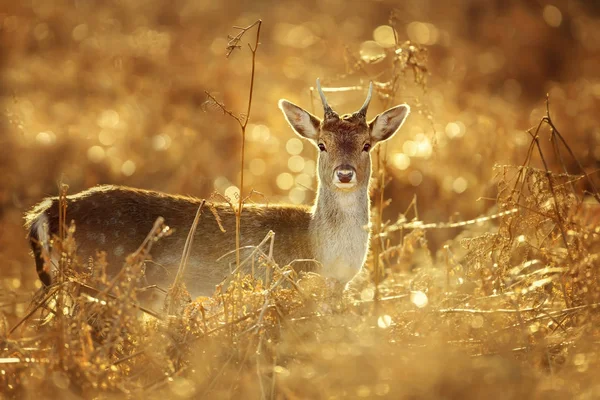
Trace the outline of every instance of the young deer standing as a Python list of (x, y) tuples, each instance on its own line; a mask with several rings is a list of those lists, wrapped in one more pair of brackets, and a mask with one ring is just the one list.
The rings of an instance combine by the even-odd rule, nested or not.
[[(372, 93), (371, 83), (366, 101), (358, 112), (340, 116), (329, 106), (317, 79), (317, 85), (324, 109), (324, 120), (285, 100), (280, 100), (279, 106), (295, 132), (318, 147), (318, 189), (314, 207), (287, 205), (244, 205), (241, 227), (241, 247), (257, 245), (271, 230), (275, 232), (274, 257), (283, 265), (298, 259), (315, 259), (317, 263), (297, 263), (305, 270), (309, 264), (319, 264), (321, 274), (345, 283), (352, 279), (361, 268), (366, 258), (369, 240), (370, 201), (368, 191), (371, 169), (370, 151), (376, 144), (392, 137), (410, 112), (407, 105), (396, 106), (378, 115), (368, 123), (366, 116)], [(194, 198), (117, 186), (99, 186), (67, 197), (67, 221), (76, 221), (75, 237), (78, 257), (86, 261), (100, 250), (106, 250), (110, 276), (116, 274), (123, 264), (125, 257), (138, 248), (160, 215), (174, 232), (156, 243), (151, 250), (152, 260), (146, 263), (146, 283), (167, 289), (175, 277), (189, 230), (201, 200)], [(235, 248), (235, 213), (227, 203), (214, 203), (226, 233), (222, 232), (212, 212), (204, 212), (200, 217), (186, 271), (183, 279), (192, 296), (211, 294), (215, 288), (230, 272), (229, 262), (219, 260), (227, 251)], [(40, 279), (48, 286), (56, 272), (56, 266), (45, 265), (43, 253), (52, 254), (52, 239), (58, 232), (59, 216), (58, 197), (46, 199), (33, 208), (25, 217)]]

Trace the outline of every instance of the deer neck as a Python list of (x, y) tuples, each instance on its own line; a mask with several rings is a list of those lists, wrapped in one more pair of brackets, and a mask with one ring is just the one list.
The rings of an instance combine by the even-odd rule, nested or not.
[(315, 257), (322, 265), (322, 274), (335, 278), (342, 282), (346, 282), (353, 277), (362, 266), (365, 260), (369, 241), (369, 231), (368, 227), (370, 215), (370, 203), (367, 186), (361, 187), (354, 191), (348, 192), (335, 191), (320, 185), (313, 211), (313, 216), (310, 227), (312, 243)]

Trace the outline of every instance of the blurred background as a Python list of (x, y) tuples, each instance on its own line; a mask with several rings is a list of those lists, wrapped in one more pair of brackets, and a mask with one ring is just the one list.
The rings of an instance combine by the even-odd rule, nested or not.
[[(246, 112), (251, 59), (246, 43), (254, 41), (254, 31), (243, 38), (241, 48), (226, 58), (228, 36), (239, 33), (232, 26), (246, 26), (262, 18), (252, 114), (247, 137), (244, 192), (254, 189), (264, 194), (264, 201), (310, 204), (314, 198), (316, 149), (294, 136), (276, 105), (283, 97), (321, 116), (321, 106), (311, 87), (319, 76), (326, 88), (349, 87), (355, 90), (328, 93), (329, 102), (340, 114), (356, 111), (364, 100), (369, 79), (381, 84), (369, 111), (369, 118), (397, 103), (408, 103), (414, 112), (385, 150), (390, 180), (384, 196), (392, 200), (385, 217), (394, 220), (417, 195), (419, 217), (426, 222), (470, 219), (492, 210), (495, 196), (494, 164), (522, 164), (531, 138), (525, 132), (545, 114), (545, 100), (548, 93), (552, 118), (584, 167), (593, 174), (600, 158), (600, 1), (569, 1), (461, 0), (444, 2), (420, 0), (395, 1), (331, 0), (285, 1), (137, 0), (29, 0), (0, 3), (0, 286), (3, 292), (24, 292), (39, 287), (23, 228), (22, 213), (44, 197), (57, 194), (57, 183), (62, 179), (74, 193), (97, 184), (113, 183), (207, 198), (214, 190), (232, 196), (239, 181), (240, 132), (236, 122), (207, 101), (206, 90), (236, 113)], [(431, 234), (432, 244), (438, 245), (454, 231)], [(400, 78), (394, 92), (385, 83), (395, 76)], [(578, 172), (574, 161), (564, 159), (571, 173)], [(557, 171), (558, 161), (551, 158), (548, 163)], [(541, 142), (549, 147), (546, 131)]]

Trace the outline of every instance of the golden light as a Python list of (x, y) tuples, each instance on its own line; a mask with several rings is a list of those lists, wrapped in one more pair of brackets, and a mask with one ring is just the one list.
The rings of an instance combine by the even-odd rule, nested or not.
[(171, 137), (169, 135), (162, 133), (164, 134), (155, 135), (152, 139), (152, 147), (157, 151), (163, 151), (169, 149), (171, 145), (172, 141)]
[(468, 187), (468, 183), (466, 179), (462, 177), (459, 177), (454, 180), (452, 187), (453, 191), (459, 194), (464, 192), (467, 188)]
[(377, 323), (379, 328), (386, 329), (390, 327), (392, 323), (392, 319), (391, 316), (387, 315), (383, 315), (379, 317)]
[(302, 141), (298, 138), (293, 137), (286, 142), (286, 150), (289, 154), (293, 155), (297, 155), (301, 153), (304, 145)]
[(394, 30), (391, 26), (387, 25), (381, 25), (374, 30), (373, 35), (374, 40), (381, 46), (385, 48), (393, 47), (396, 43), (395, 35), (394, 34)]
[(90, 161), (96, 163), (100, 163), (105, 157), (106, 156), (105, 151), (101, 146), (96, 145), (89, 148), (87, 152), (87, 156)]
[(265, 172), (266, 168), (266, 164), (264, 160), (260, 158), (255, 158), (250, 161), (249, 166), (250, 171), (253, 175), (258, 176), (263, 175)]
[(385, 58), (385, 52), (383, 48), (380, 44), (375, 41), (366, 41), (361, 44), (359, 53), (361, 58), (365, 61), (369, 63), (375, 63), (380, 61)]
[(127, 160), (122, 164), (121, 169), (121, 173), (126, 176), (130, 176), (133, 175), (136, 169), (136, 165), (134, 161), (130, 160)]
[(484, 320), (482, 316), (480, 315), (476, 315), (472, 318), (471, 323), (471, 327), (477, 329), (482, 328), (484, 323)]
[(409, 183), (413, 186), (418, 186), (422, 183), (423, 177), (421, 172), (414, 170), (416, 171), (411, 171), (408, 176)]
[(398, 153), (393, 156), (393, 158), (392, 162), (395, 167), (400, 170), (406, 170), (410, 165), (411, 159), (406, 154), (402, 153)]
[(304, 173), (311, 176), (314, 176), (316, 171), (316, 162), (313, 160), (305, 160), (305, 164), (303, 170)]
[(233, 185), (231, 185), (225, 190), (224, 195), (225, 197), (231, 201), (235, 201), (239, 199), (239, 194), (240, 192), (237, 186)]
[(98, 139), (101, 144), (106, 146), (110, 146), (114, 144), (116, 140), (116, 136), (114, 132), (114, 131), (107, 129), (102, 129), (98, 135)]
[(97, 124), (102, 128), (115, 128), (118, 124), (120, 119), (119, 114), (114, 110), (110, 109), (108, 110), (104, 110), (100, 115), (97, 120)]
[(556, 7), (552, 5), (546, 5), (543, 10), (543, 19), (549, 26), (553, 27), (557, 27), (561, 25), (562, 21), (562, 14), (560, 10)]
[(224, 193), (225, 191), (231, 184), (227, 178), (223, 176), (220, 176), (215, 179), (213, 184), (216, 191), (220, 193)]
[(51, 131), (41, 131), (43, 132), (39, 132), (36, 136), (36, 140), (39, 144), (44, 145), (49, 145), (53, 144), (56, 140), (56, 135)]
[(74, 41), (80, 42), (85, 39), (88, 35), (88, 30), (89, 32), (88, 25), (86, 24), (79, 24), (72, 30), (72, 34), (71, 35)]
[(295, 187), (290, 190), (288, 197), (293, 204), (302, 204), (304, 201), (306, 197), (306, 192), (303, 188)]
[(361, 291), (361, 295), (360, 296), (362, 301), (370, 301), (374, 299), (375, 292), (374, 291), (372, 288), (366, 288)]
[(301, 173), (295, 177), (295, 184), (303, 188), (311, 188), (311, 187), (313, 183), (313, 179), (310, 175), (303, 173)]
[(415, 21), (408, 24), (406, 29), (409, 39), (419, 44), (426, 45), (432, 45), (438, 42), (439, 34), (439, 30), (432, 24)]
[(262, 124), (256, 125), (249, 125), (248, 128), (249, 136), (248, 134), (248, 139), (252, 141), (265, 141), (269, 140), (271, 136), (269, 127)]
[(294, 180), (293, 176), (289, 173), (285, 172), (278, 175), (276, 179), (276, 183), (278, 187), (282, 190), (289, 190), (294, 184)]
[(410, 301), (414, 304), (419, 308), (424, 308), (428, 303), (428, 298), (426, 294), (424, 292), (420, 291), (415, 291), (410, 293)]
[(298, 155), (294, 155), (288, 159), (288, 167), (291, 171), (296, 172), (300, 172), (303, 170), (304, 166), (304, 159), (303, 157)]
[(416, 156), (417, 152), (417, 143), (411, 140), (407, 140), (403, 145), (402, 148), (403, 152), (410, 157), (412, 157)]
[(450, 138), (458, 137), (460, 133), (460, 127), (455, 122), (451, 122), (447, 124), (445, 129), (446, 135)]

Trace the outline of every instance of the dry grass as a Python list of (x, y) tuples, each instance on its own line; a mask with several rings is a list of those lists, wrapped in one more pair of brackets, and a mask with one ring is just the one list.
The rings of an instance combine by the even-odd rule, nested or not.
[[(596, 74), (598, 25), (594, 7), (558, 1), (562, 23), (555, 29), (556, 12), (546, 6), (511, 3), (503, 10), (463, 1), (430, 9), (424, 4), (410, 4), (402, 13), (383, 1), (379, 10), (362, 2), (339, 8), (331, 19), (327, 1), (314, 4), (329, 11), (317, 13), (297, 2), (257, 3), (252, 11), (235, 2), (226, 6), (184, 1), (167, 6), (153, 0), (147, 4), (119, 2), (93, 5), (3, 5), (1, 42), (8, 49), (2, 60), (4, 136), (0, 137), (0, 346), (0, 398), (449, 398), (466, 399), (497, 398), (598, 398), (599, 287), (600, 213), (597, 179), (600, 85)], [(154, 242), (169, 232), (160, 219), (117, 277), (108, 277), (102, 252), (89, 264), (78, 262), (67, 210), (57, 243), (61, 245), (60, 278), (52, 287), (40, 291), (20, 224), (23, 211), (53, 189), (62, 173), (74, 191), (97, 183), (112, 182), (208, 196), (215, 189), (222, 192), (243, 177), (242, 194), (256, 188), (270, 201), (297, 200), (298, 189), (308, 203), (312, 192), (301, 188), (311, 168), (290, 172), (297, 181), (292, 189), (277, 184), (280, 172), (287, 171), (289, 130), (272, 114), (278, 97), (297, 92), (296, 103), (318, 102), (308, 89), (316, 76), (327, 77), (328, 97), (336, 109), (352, 108), (367, 81), (376, 81), (375, 109), (406, 101), (416, 110), (401, 137), (379, 151), (373, 185), (373, 249), (364, 275), (347, 291), (315, 274), (296, 275), (292, 267), (278, 265), (268, 236), (252, 255), (255, 276), (235, 276), (209, 297), (188, 301), (185, 288), (175, 284), (161, 313), (140, 307), (139, 279)], [(243, 41), (215, 40), (233, 24), (247, 27), (259, 16), (265, 21), (259, 51), (248, 52)], [(228, 110), (251, 110), (246, 93), (250, 64), (256, 77), (252, 122), (241, 115), (242, 141), (234, 119), (220, 115), (202, 93), (208, 91)], [(372, 49), (368, 31), (387, 23), (398, 28), (389, 47)], [(260, 174), (245, 164), (262, 159), (270, 167)], [(246, 163), (231, 162), (247, 138)], [(217, 59), (240, 44), (231, 61)], [(512, 36), (505, 36), (506, 24), (520, 27)], [(306, 147), (300, 154), (307, 161), (314, 156)], [(197, 212), (210, 212), (210, 200)]]

